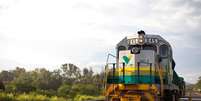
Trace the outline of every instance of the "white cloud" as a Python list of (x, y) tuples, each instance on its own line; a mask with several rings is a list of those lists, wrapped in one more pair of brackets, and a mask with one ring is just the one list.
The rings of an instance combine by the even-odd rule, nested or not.
[[(154, 0), (156, 1), (148, 0), (108, 0), (103, 0), (99, 1), (93, 0), (36, 0), (1, 0), (0, 3), (0, 58), (1, 60), (0, 65), (6, 68), (18, 64), (22, 66), (31, 68), (39, 66), (47, 66), (50, 68), (55, 68), (59, 65), (66, 62), (71, 62), (80, 66), (87, 66), (94, 65), (99, 66), (105, 63), (107, 52), (111, 52), (114, 53), (115, 44), (127, 35), (133, 34), (142, 29), (149, 33), (159, 34), (172, 43), (177, 64), (179, 70), (188, 65), (187, 61), (182, 57), (185, 56), (190, 57), (191, 64), (196, 70), (199, 64), (193, 61), (199, 61), (201, 54), (201, 52), (196, 51), (201, 49), (197, 46), (201, 44), (200, 38), (201, 14), (201, 9), (200, 2), (195, 0)], [(16, 61), (11, 65), (4, 65), (9, 63), (5, 61)], [(183, 49), (193, 52), (193, 54), (187, 54)]]
[(199, 69), (196, 70), (188, 67), (184, 67), (187, 69), (178, 69), (180, 70), (176, 69), (176, 73), (177, 72), (179, 76), (184, 77), (184, 80), (188, 82), (189, 83), (193, 83), (193, 84), (197, 83), (198, 79), (201, 75), (199, 74), (201, 74), (201, 70)]

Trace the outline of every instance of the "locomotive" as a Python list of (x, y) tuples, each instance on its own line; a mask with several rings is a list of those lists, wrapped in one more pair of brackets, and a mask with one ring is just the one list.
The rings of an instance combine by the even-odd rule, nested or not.
[(151, 35), (147, 34), (143, 31), (138, 31), (137, 34), (132, 35), (124, 38), (116, 45), (116, 56), (110, 54), (107, 56), (111, 56), (115, 57), (115, 63), (107, 63), (105, 67), (105, 93), (106, 101), (178, 101), (180, 96), (181, 97), (185, 95), (185, 82), (183, 78), (178, 76), (174, 68), (176, 64), (173, 58), (172, 48), (168, 41), (167, 41), (158, 35)]

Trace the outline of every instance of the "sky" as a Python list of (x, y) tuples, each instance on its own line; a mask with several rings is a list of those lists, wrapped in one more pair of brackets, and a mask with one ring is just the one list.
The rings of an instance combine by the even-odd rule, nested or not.
[(115, 45), (126, 36), (136, 34), (137, 31), (142, 30), (149, 34), (158, 34), (160, 35), (170, 42), (173, 48), (173, 52), (176, 63), (176, 70), (178, 74), (184, 77), (187, 82), (195, 83), (200, 75), (201, 77), (201, 46), (201, 0), (0, 0), (0, 70), (6, 70), (15, 69), (16, 66), (23, 67), (30, 71), (36, 68), (44, 67), (51, 70), (59, 68), (63, 63), (72, 63), (81, 67), (93, 67), (97, 71), (102, 71), (105, 63), (107, 54), (110, 53), (115, 53)]

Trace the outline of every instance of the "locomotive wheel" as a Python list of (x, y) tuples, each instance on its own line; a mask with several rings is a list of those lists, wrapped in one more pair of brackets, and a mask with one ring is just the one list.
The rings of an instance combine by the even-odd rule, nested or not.
[(164, 101), (179, 101), (179, 96), (178, 92), (174, 91), (171, 91), (167, 90), (166, 89), (164, 97)]
[(179, 92), (176, 92), (175, 91), (174, 96), (175, 101), (179, 101)]

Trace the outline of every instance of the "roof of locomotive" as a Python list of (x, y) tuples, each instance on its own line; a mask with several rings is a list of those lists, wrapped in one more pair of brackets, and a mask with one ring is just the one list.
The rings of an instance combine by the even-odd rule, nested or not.
[[(168, 47), (172, 47), (171, 46), (168, 41), (167, 41), (159, 35), (147, 34), (145, 34), (144, 37), (145, 40), (152, 39), (150, 40), (154, 39), (157, 39), (157, 43), (149, 42), (147, 41), (142, 44), (154, 44), (159, 46), (163, 44), (167, 45)], [(133, 34), (135, 35), (127, 36), (123, 39), (117, 44), (117, 47), (122, 46), (129, 46), (130, 45), (128, 41), (134, 39), (138, 39), (139, 38), (138, 34)], [(137, 45), (140, 43), (134, 43), (136, 44), (131, 44), (133, 45)]]

